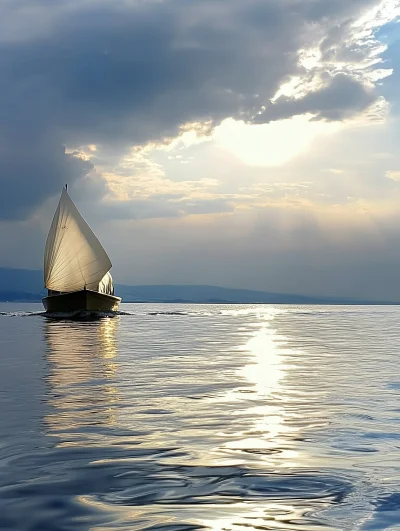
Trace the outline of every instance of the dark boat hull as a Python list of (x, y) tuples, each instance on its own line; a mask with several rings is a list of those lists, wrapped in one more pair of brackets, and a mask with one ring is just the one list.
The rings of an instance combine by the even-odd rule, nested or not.
[(95, 311), (116, 311), (118, 308), (121, 301), (121, 298), (91, 290), (82, 290), (74, 292), (54, 295), (46, 297), (42, 299), (43, 304), (47, 312), (57, 312)]

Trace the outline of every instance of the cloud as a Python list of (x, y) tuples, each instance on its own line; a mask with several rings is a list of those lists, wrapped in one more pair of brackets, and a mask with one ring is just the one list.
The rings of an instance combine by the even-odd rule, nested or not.
[(88, 174), (92, 169), (92, 164), (75, 153), (67, 153), (65, 147), (55, 142), (51, 139), (44, 138), (39, 135), (26, 137), (23, 132), (12, 136), (9, 131), (5, 132), (4, 128), (0, 127), (0, 184), (3, 191), (0, 195), (0, 219), (22, 219), (33, 212), (37, 204), (41, 204), (46, 198), (59, 191), (65, 183), (72, 183)]
[[(249, 124), (242, 121), (226, 120), (214, 131), (213, 137), (218, 145), (229, 151), (242, 161), (249, 166), (281, 166), (309, 148), (317, 138), (323, 137), (338, 130), (335, 124), (328, 124), (311, 120), (312, 114), (304, 116), (298, 116), (288, 119), (283, 119), (266, 124)], [(263, 115), (260, 115), (260, 122), (264, 121)]]
[(393, 181), (399, 182), (400, 180), (400, 171), (398, 170), (388, 170), (385, 175), (387, 178)]
[[(0, 213), (1, 217), (25, 217), (64, 181), (78, 179), (90, 170), (89, 163), (64, 152), (64, 146), (77, 149), (84, 145), (99, 145), (116, 156), (125, 154), (132, 146), (176, 136), (182, 125), (191, 122), (210, 122), (214, 127), (227, 118), (249, 121), (265, 106), (264, 120), (276, 120), (306, 112), (331, 120), (342, 119), (364, 110), (376, 97), (372, 89), (368, 89), (359, 69), (355, 73), (344, 67), (330, 54), (330, 62), (336, 63), (336, 76), (322, 65), (310, 73), (298, 60), (305, 50), (320, 46), (325, 36), (330, 35), (329, 47), (325, 42), (325, 52), (339, 46), (344, 34), (334, 36), (334, 27), (344, 25), (346, 41), (364, 43), (352, 25), (378, 1), (308, 0), (301, 2), (293, 0), (235, 0), (191, 1), (186, 0), (115, 2), (63, 0), (56, 2), (3, 1), (0, 25), (0, 134), (7, 149), (1, 152), (0, 168), (10, 192), (8, 203)], [(284, 97), (269, 105), (280, 87), (294, 76), (306, 79), (324, 78), (324, 70), (331, 78), (323, 87), (295, 101)], [(11, 182), (17, 175), (20, 194), (18, 198)]]
[(273, 103), (269, 105), (265, 111), (257, 117), (257, 122), (262, 123), (268, 122), (274, 120), (280, 120), (301, 114), (311, 113), (318, 119), (325, 119), (331, 121), (338, 121), (343, 120), (363, 111), (369, 107), (377, 98), (373, 90), (347, 75), (343, 74), (336, 74), (323, 88), (309, 93), (301, 99), (293, 99), (282, 96)]
[(318, 119), (325, 119), (331, 121), (339, 121), (350, 117), (367, 109), (378, 97), (371, 88), (364, 85), (358, 81), (345, 74), (337, 74), (323, 87), (318, 90), (309, 93), (302, 98), (298, 99), (282, 96), (268, 106), (265, 111), (256, 117), (257, 123), (267, 123), (274, 120), (280, 120), (298, 115), (309, 114), (313, 115)]
[(168, 2), (145, 2), (106, 4), (89, 2), (80, 7), (72, 3), (72, 8), (53, 20), (50, 32), (23, 42), (5, 42), (2, 47), (8, 58), (2, 68), (7, 80), (5, 96), (13, 102), (16, 86), (19, 90), (18, 96), (29, 95), (33, 100), (26, 100), (26, 118), (31, 117), (38, 103), (41, 107), (41, 117), (48, 125), (61, 127), (66, 135), (72, 135), (74, 139), (111, 142), (116, 139), (130, 143), (138, 143), (176, 133), (180, 125), (188, 121), (211, 119), (217, 121), (225, 116), (245, 112), (258, 103), (253, 96), (260, 91), (273, 94), (282, 78), (296, 68), (296, 52), (302, 41), (294, 26), (299, 17), (291, 17), (285, 22), (286, 11), (270, 2), (257, 13), (263, 17), (263, 34), (255, 19), (260, 2), (252, 2), (249, 9), (243, 9), (234, 1), (227, 9), (221, 1), (204, 9), (198, 1), (191, 4), (172, 0)]
[(115, 220), (145, 219), (176, 218), (193, 215), (219, 214), (230, 213), (234, 211), (234, 207), (233, 202), (226, 198), (192, 199), (186, 198), (178, 194), (173, 195), (167, 194), (159, 194), (149, 198), (133, 199), (121, 201), (113, 200), (105, 201), (102, 205), (101, 218), (107, 218)]

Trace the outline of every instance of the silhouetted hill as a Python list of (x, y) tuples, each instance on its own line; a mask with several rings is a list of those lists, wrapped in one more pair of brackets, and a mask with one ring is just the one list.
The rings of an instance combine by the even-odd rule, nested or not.
[(297, 295), (293, 295), (272, 293), (241, 289), (234, 289), (205, 285), (148, 285), (138, 286), (116, 285), (116, 293), (126, 301), (145, 302), (174, 302), (219, 303), (255, 303), (296, 304), (310, 304), (318, 299)]
[[(23, 292), (33, 294), (39, 294), (43, 288), (43, 272), (39, 270), (31, 270), (7, 268), (0, 268), (0, 294), (6, 292)], [(2, 295), (0, 295), (3, 301)]]
[[(115, 289), (117, 295), (122, 297), (124, 302), (159, 302), (192, 303), (236, 303), (240, 304), (253, 303), (288, 304), (387, 304), (383, 302), (349, 300), (329, 297), (310, 297), (301, 295), (276, 293), (242, 289), (225, 288), (216, 286), (202, 285), (150, 285), (132, 286), (116, 284)], [(30, 270), (7, 268), (0, 268), (0, 301), (40, 301), (45, 294), (43, 287), (43, 273), (39, 270)]]

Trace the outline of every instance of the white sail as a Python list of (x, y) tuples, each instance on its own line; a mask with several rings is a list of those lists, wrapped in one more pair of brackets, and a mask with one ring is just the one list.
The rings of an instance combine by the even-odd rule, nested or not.
[(114, 295), (114, 291), (113, 282), (112, 276), (110, 272), (107, 272), (104, 276), (100, 281), (97, 290), (101, 293), (112, 295)]
[(85, 289), (98, 290), (99, 283), (112, 266), (110, 259), (101, 244), (79, 212), (64, 187), (46, 242), (44, 261), (44, 275), (45, 285), (47, 289), (60, 292), (70, 292)]

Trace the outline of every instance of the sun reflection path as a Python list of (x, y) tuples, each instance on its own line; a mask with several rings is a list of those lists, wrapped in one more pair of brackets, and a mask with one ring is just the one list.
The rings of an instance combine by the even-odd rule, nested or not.
[(230, 392), (225, 399), (238, 402), (243, 406), (236, 409), (235, 416), (248, 419), (247, 429), (236, 433), (233, 439), (226, 444), (225, 448), (234, 451), (253, 455), (263, 462), (268, 462), (275, 467), (295, 467), (299, 465), (300, 455), (293, 440), (298, 430), (287, 422), (290, 416), (285, 406), (288, 399), (288, 391), (285, 386), (285, 379), (287, 371), (290, 365), (288, 359), (295, 353), (287, 347), (287, 339), (276, 331), (273, 326), (274, 319), (281, 314), (288, 313), (283, 309), (261, 307), (257, 309), (239, 310), (243, 316), (247, 314), (255, 318), (251, 325), (256, 330), (244, 345), (240, 346), (239, 350), (248, 355), (248, 363), (237, 371), (239, 378), (251, 384), (250, 389), (241, 386)]

